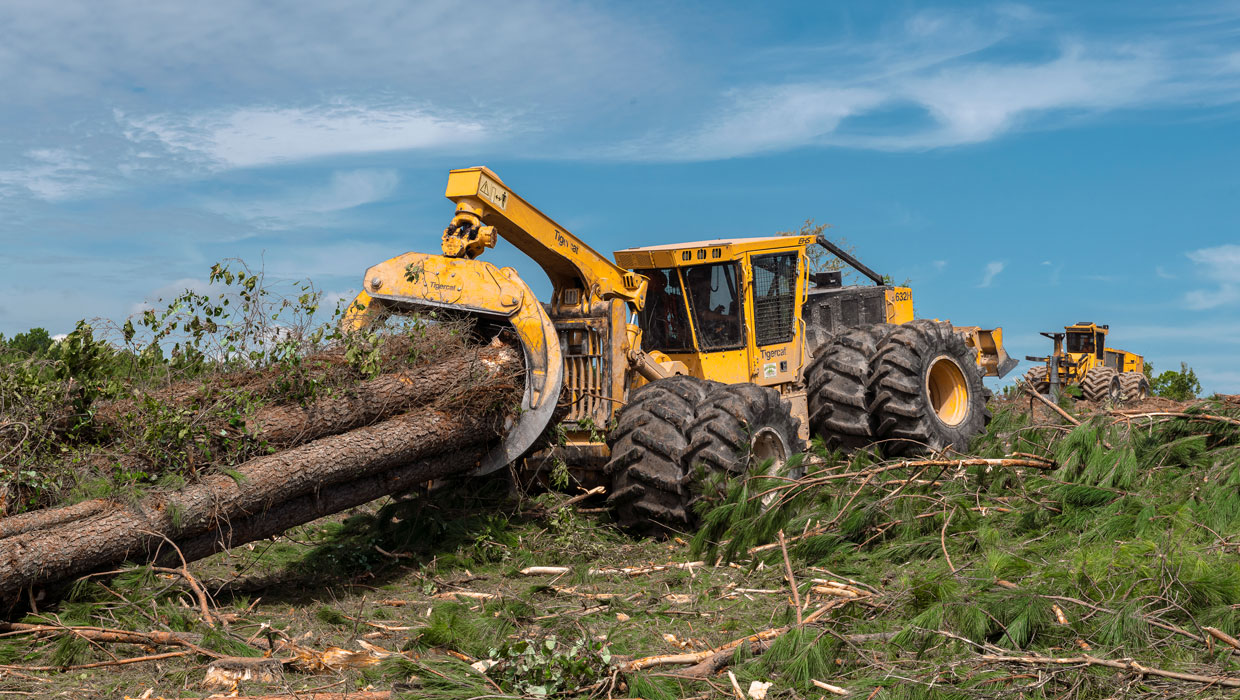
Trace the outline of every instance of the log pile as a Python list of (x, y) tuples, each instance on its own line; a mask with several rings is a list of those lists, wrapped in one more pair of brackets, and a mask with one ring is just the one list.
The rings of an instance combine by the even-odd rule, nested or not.
[[(230, 469), (212, 470), (178, 491), (146, 493), (135, 501), (93, 499), (62, 507), (39, 510), (0, 519), (0, 602), (9, 607), (31, 590), (115, 566), (126, 561), (159, 562), (175, 565), (280, 532), (323, 516), (472, 468), (502, 433), (505, 416), (518, 405), (521, 367), (518, 351), (496, 342), (414, 370), (384, 375), (305, 405), (272, 405), (259, 410), (245, 428), (273, 449)], [(457, 396), (455, 401), (443, 401), (445, 394)]]

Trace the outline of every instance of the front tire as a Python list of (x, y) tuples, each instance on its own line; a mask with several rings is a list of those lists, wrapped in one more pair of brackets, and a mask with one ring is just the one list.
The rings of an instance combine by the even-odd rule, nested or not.
[(898, 327), (881, 343), (874, 357), (871, 384), (873, 395), (870, 411), (874, 417), (876, 438), (889, 442), (883, 445), (884, 452), (890, 454), (910, 454), (928, 450), (937, 452), (952, 448), (962, 451), (973, 437), (983, 432), (990, 416), (985, 399), (985, 390), (973, 353), (949, 323), (926, 320), (915, 320)]
[(1048, 370), (1045, 365), (1039, 365), (1033, 367), (1026, 372), (1023, 379), (1033, 387), (1038, 394), (1046, 394), (1049, 389)]
[(680, 456), (688, 444), (688, 432), (696, 415), (696, 408), (706, 395), (713, 383), (690, 376), (675, 376), (650, 383), (635, 390), (617, 417), (617, 427), (607, 436), (611, 457), (604, 470), (610, 481), (609, 504), (616, 520), (624, 529), (645, 534), (661, 534), (669, 530), (685, 530), (693, 519), (686, 507), (690, 497), (686, 476)]
[(1144, 374), (1139, 372), (1123, 372), (1119, 374), (1122, 399), (1124, 401), (1138, 401), (1149, 397), (1150, 393), (1150, 386), (1148, 381)]
[(718, 385), (706, 396), (697, 409), (697, 418), (689, 430), (689, 444), (684, 453), (683, 463), (691, 479), (692, 505), (704, 499), (712, 503), (724, 495), (719, 490), (707, 488), (710, 474), (722, 474), (725, 482), (732, 477), (744, 477), (753, 465), (772, 461), (768, 473), (795, 477), (800, 474), (788, 474), (784, 466), (791, 456), (803, 451), (804, 446), (798, 435), (800, 420), (792, 416), (790, 403), (782, 400), (777, 390), (752, 384)]
[(1103, 366), (1095, 366), (1087, 372), (1080, 385), (1084, 398), (1095, 403), (1111, 402), (1116, 403), (1122, 399), (1123, 395), (1119, 374), (1114, 368)]

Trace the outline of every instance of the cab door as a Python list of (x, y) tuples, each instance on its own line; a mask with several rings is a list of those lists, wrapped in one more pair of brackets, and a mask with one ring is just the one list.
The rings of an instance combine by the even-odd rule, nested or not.
[(773, 385), (795, 382), (802, 362), (800, 303), (804, 290), (804, 271), (800, 269), (800, 257), (796, 250), (773, 253), (748, 255), (746, 260), (749, 302), (747, 310), (747, 325), (751, 330), (750, 369), (753, 382), (760, 385)]

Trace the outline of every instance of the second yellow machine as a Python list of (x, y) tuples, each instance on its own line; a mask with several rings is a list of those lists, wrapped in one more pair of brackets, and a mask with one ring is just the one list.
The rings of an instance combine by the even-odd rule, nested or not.
[(1065, 386), (1078, 386), (1084, 398), (1094, 402), (1140, 400), (1150, 395), (1150, 384), (1144, 373), (1143, 356), (1120, 349), (1105, 347), (1109, 326), (1085, 321), (1064, 327), (1064, 332), (1041, 333), (1054, 342), (1052, 354), (1046, 357), (1026, 356), (1028, 360), (1040, 363), (1026, 372), (1025, 380), (1040, 393), (1055, 392)]
[[(529, 451), (568, 404), (561, 427), (566, 440), (554, 449), (583, 479), (604, 474), (610, 483), (609, 498), (621, 523), (635, 528), (692, 526), (704, 472), (742, 473), (753, 463), (771, 463), (776, 470), (815, 433), (833, 447), (848, 449), (879, 443), (888, 454), (962, 447), (989, 419), (981, 376), (1002, 376), (1016, 364), (1003, 349), (1001, 331), (913, 318), (911, 289), (892, 285), (823, 237), (791, 236), (712, 240), (620, 250), (611, 261), (511, 191), (492, 170), (478, 167), (450, 171), (446, 195), (457, 209), (442, 237), (442, 254), (406, 253), (370, 268), (345, 323), (359, 328), (386, 314), (434, 310), (469, 316), (482, 333), (512, 333), (524, 349), (527, 375), (522, 411), (506, 438), (472, 473), (484, 474), (521, 459), (536, 464), (548, 454)], [(499, 268), (476, 258), (503, 238), (540, 265), (552, 282), (551, 302), (543, 305), (513, 268)], [(874, 286), (843, 286), (839, 272), (811, 273), (808, 248), (821, 245), (875, 282)]]

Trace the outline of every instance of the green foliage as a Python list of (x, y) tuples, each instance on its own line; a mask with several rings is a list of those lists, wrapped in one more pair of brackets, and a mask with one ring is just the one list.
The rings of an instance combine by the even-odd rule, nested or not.
[(28, 357), (45, 355), (52, 346), (54, 342), (46, 328), (38, 327), (30, 329), (26, 332), (17, 334), (12, 338), (6, 340), (0, 333), (0, 356), (12, 359), (12, 355), (18, 353), (22, 356)]
[(1178, 401), (1187, 401), (1195, 398), (1202, 392), (1202, 387), (1194, 371), (1182, 361), (1180, 371), (1167, 370), (1153, 377), (1153, 364), (1147, 362), (1145, 366), (1146, 374), (1150, 381), (1151, 394)]
[(572, 692), (594, 684), (598, 679), (606, 677), (610, 673), (611, 653), (606, 644), (590, 639), (579, 639), (567, 644), (560, 643), (554, 634), (541, 639), (518, 639), (489, 650), (488, 658), (496, 663), (486, 673), (505, 691), (527, 696), (542, 697)]

